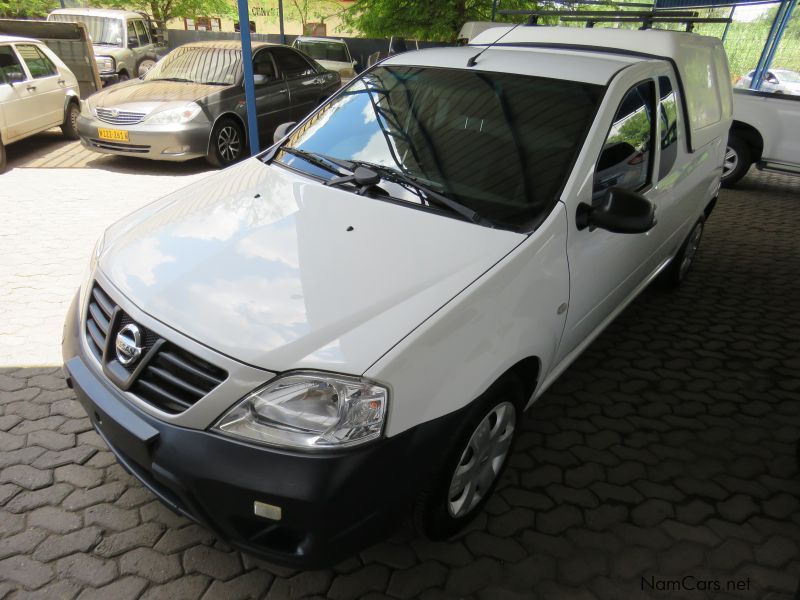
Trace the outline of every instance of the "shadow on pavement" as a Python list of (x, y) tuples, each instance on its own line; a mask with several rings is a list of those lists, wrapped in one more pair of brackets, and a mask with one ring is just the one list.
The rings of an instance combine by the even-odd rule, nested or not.
[(168, 175), (175, 176), (192, 175), (213, 169), (202, 158), (183, 162), (155, 161), (138, 158), (100, 154), (84, 148), (79, 141), (66, 140), (57, 128), (43, 132), (7, 146), (8, 170), (19, 168), (29, 168), (80, 169), (90, 168), (122, 173), (136, 173), (146, 175)]

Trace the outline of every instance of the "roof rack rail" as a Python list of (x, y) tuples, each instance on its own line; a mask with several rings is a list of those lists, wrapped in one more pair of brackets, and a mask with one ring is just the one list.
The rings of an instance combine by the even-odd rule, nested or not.
[(676, 23), (685, 24), (687, 32), (692, 32), (697, 23), (731, 23), (731, 17), (699, 17), (697, 11), (670, 11), (666, 10), (654, 11), (604, 11), (578, 10), (574, 11), (564, 10), (501, 10), (498, 14), (509, 15), (525, 15), (529, 16), (526, 26), (537, 26), (540, 18), (545, 17), (558, 17), (561, 22), (585, 22), (587, 28), (592, 28), (595, 24), (605, 22), (628, 23), (641, 23), (641, 30), (652, 29), (653, 24), (666, 23)]

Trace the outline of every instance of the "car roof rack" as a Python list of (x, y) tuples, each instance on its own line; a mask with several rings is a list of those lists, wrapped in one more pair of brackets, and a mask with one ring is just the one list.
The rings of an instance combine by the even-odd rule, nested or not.
[(587, 28), (592, 28), (595, 24), (608, 22), (621, 23), (641, 23), (640, 30), (652, 29), (654, 24), (669, 23), (685, 24), (687, 32), (693, 32), (695, 24), (704, 23), (731, 23), (731, 17), (700, 17), (696, 11), (648, 11), (622, 10), (616, 11), (566, 10), (500, 10), (497, 14), (510, 15), (528, 15), (527, 26), (539, 26), (539, 19), (543, 17), (558, 17), (561, 22), (584, 22)]

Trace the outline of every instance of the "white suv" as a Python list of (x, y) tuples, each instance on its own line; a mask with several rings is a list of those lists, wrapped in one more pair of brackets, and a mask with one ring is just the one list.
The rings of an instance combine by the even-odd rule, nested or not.
[(605, 326), (656, 276), (678, 284), (690, 266), (718, 191), (732, 105), (727, 60), (718, 40), (684, 33), (519, 27), (488, 30), (467, 46), (403, 53), (374, 66), (336, 94), (266, 152), (152, 204), (111, 226), (97, 245), (86, 278), (66, 319), (63, 353), (69, 383), (118, 459), (163, 501), (245, 549), (281, 563), (312, 567), (329, 564), (383, 535), (409, 512), (430, 537), (445, 538), (467, 523), (485, 504), (509, 456), (523, 413)]
[(80, 114), (79, 89), (77, 79), (64, 63), (46, 46), (38, 40), (0, 35), (0, 174), (4, 171), (6, 164), (5, 146), (9, 144), (59, 125), (67, 139), (78, 139), (77, 119)]

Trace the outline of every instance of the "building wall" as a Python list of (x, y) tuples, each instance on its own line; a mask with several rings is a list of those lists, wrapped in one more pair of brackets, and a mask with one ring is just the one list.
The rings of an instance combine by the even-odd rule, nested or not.
[[(273, 33), (277, 34), (280, 30), (279, 24), (277, 0), (251, 0), (249, 4), (250, 14), (250, 20), (255, 22), (256, 32), (266, 34)], [(319, 12), (326, 15), (335, 13), (352, 5), (352, 0), (335, 0), (321, 2), (310, 10), (308, 18), (309, 22), (318, 22), (319, 18), (314, 15)], [(290, 0), (284, 0), (284, 26), (286, 35), (302, 35), (302, 24), (296, 12), (291, 6)], [(341, 20), (336, 16), (331, 16), (324, 19), (328, 36), (340, 36), (351, 35), (358, 32), (349, 32), (342, 27)], [(220, 31), (234, 32), (234, 23), (239, 21), (237, 17), (221, 17), (220, 22)], [(184, 19), (173, 19), (168, 22), (168, 29), (185, 29)], [(234, 15), (237, 8), (236, 0), (229, 0)]]

